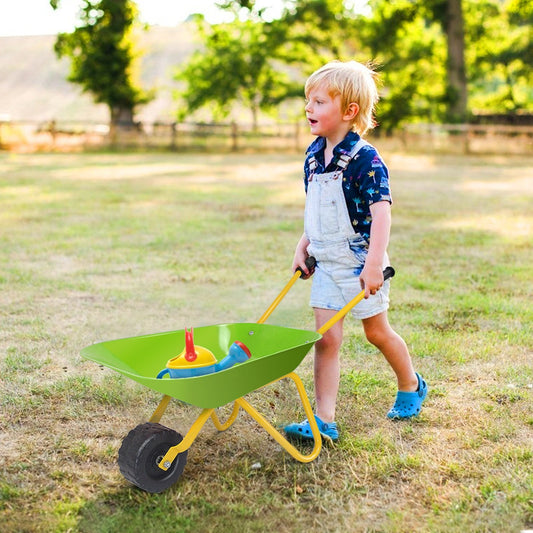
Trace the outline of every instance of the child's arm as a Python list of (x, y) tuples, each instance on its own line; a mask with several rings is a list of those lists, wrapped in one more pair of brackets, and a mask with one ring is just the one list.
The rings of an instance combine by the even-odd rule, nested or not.
[(309, 244), (309, 240), (304, 232), (297, 245), (294, 256), (292, 267), (292, 271), (295, 272), (298, 267), (301, 268), (304, 273), (303, 279), (309, 276), (310, 273), (309, 270), (305, 264), (305, 260), (308, 258), (307, 248)]
[(383, 260), (389, 241), (391, 222), (391, 207), (389, 201), (380, 201), (370, 205), (370, 210), (372, 218), (369, 247), (367, 256), (363, 270), (360, 275), (360, 280), (361, 286), (365, 291), (365, 298), (368, 298), (370, 294), (375, 294), (382, 286), (384, 281), (383, 276)]

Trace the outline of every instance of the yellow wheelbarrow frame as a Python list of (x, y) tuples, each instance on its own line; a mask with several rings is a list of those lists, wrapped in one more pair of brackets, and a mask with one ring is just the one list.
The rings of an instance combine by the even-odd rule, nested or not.
[[(188, 450), (207, 421), (210, 417), (217, 430), (224, 431), (230, 428), (236, 420), (241, 408), (245, 411), (262, 427), (271, 435), (277, 443), (295, 459), (306, 464), (317, 458), (321, 450), (322, 439), (316, 423), (311, 405), (302, 382), (296, 373), (292, 372), (270, 383), (272, 384), (283, 379), (291, 379), (295, 384), (305, 412), (310, 424), (314, 440), (314, 446), (310, 454), (303, 454), (294, 446), (258, 411), (246, 400), (242, 397), (234, 401), (232, 413), (225, 423), (221, 423), (214, 408), (204, 408), (180, 443), (170, 448), (160, 461), (159, 467), (166, 471), (178, 455)], [(153, 423), (159, 423), (164, 412), (170, 401), (171, 396), (164, 396), (149, 421)]]

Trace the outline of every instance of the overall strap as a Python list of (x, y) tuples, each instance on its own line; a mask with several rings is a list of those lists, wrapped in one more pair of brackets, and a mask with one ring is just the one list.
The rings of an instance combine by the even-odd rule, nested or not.
[(341, 154), (336, 161), (336, 165), (343, 171), (344, 171), (353, 159), (360, 149), (369, 144), (368, 142), (361, 138), (353, 147), (349, 153), (345, 154)]
[[(353, 147), (349, 153), (341, 154), (337, 159), (335, 163), (338, 168), (335, 170), (340, 170), (341, 174), (348, 166), (360, 149), (369, 144), (368, 142), (361, 138)], [(309, 181), (311, 181), (316, 169), (318, 164), (314, 155), (309, 158), (308, 164), (310, 171)]]

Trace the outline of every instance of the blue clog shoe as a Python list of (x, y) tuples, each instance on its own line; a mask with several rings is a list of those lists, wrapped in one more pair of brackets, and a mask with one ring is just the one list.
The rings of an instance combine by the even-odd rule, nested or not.
[[(310, 425), (307, 419), (300, 423), (296, 423), (285, 426), (284, 430), (287, 436), (303, 440), (314, 440)], [(316, 414), (315, 418), (320, 433), (323, 439), (329, 441), (337, 441), (339, 437), (339, 433), (337, 427), (336, 422), (327, 423), (322, 421)]]
[(426, 397), (428, 392), (428, 387), (424, 379), (417, 373), (416, 374), (418, 381), (418, 387), (417, 391), (409, 392), (398, 391), (394, 405), (387, 414), (388, 419), (408, 419), (416, 416), (420, 413), (422, 404)]

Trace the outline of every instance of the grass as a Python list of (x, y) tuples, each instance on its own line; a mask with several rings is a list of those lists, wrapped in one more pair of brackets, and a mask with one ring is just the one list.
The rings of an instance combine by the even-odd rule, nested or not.
[[(0, 443), (0, 522), (4, 532), (233, 531), (279, 531), (458, 532), (516, 532), (533, 527), (533, 395), (532, 220), (533, 162), (523, 158), (388, 155), (394, 190), (394, 227), (389, 251), (397, 273), (393, 283), (391, 321), (410, 346), (416, 367), (428, 379), (430, 394), (420, 418), (406, 423), (390, 423), (384, 416), (396, 394), (392, 373), (380, 355), (365, 342), (359, 323), (347, 319), (337, 417), (343, 438), (335, 447), (325, 447), (316, 462), (300, 465), (243, 414), (229, 431), (220, 434), (208, 424), (191, 447), (183, 476), (172, 489), (154, 496), (129, 486), (117, 470), (116, 455), (125, 433), (149, 417), (159, 401), (158, 394), (78, 356), (81, 348), (95, 341), (203, 325), (257, 320), (288, 279), (293, 250), (302, 228), (301, 157), (285, 155), (59, 154), (0, 154)], [(293, 386), (283, 381), (250, 394), (249, 400), (277, 425), (303, 415)], [(307, 301), (310, 283), (298, 282), (269, 320), (273, 323), (311, 329), (313, 322)], [(199, 411), (173, 401), (162, 422), (185, 433)], [(312, 392), (312, 355), (297, 370)]]

